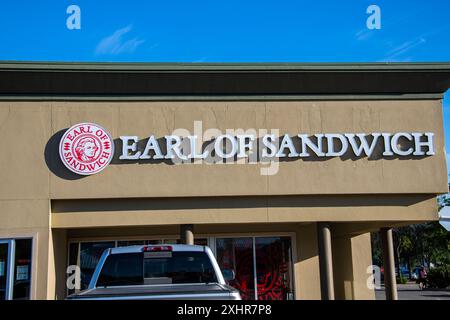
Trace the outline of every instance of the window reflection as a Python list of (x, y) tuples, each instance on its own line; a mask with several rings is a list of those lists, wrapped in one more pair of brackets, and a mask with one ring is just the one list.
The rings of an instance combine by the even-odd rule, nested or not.
[(145, 241), (143, 240), (137, 240), (139, 241), (133, 240), (135, 241), (118, 241), (117, 243), (117, 247), (131, 246), (140, 245), (144, 245), (145, 243)]
[(101, 256), (106, 249), (115, 247), (115, 241), (111, 241), (109, 242), (85, 242), (80, 244), (80, 265), (81, 279), (80, 284), (81, 290), (88, 288), (91, 278), (95, 270), (97, 264), (101, 257)]
[(255, 300), (255, 294), (254, 271), (253, 246), (253, 238), (248, 238), (218, 238), (216, 241), (217, 259), (218, 263), (222, 270), (225, 269), (232, 269), (235, 273), (235, 279), (228, 283), (240, 292), (242, 299), (247, 300)]
[(19, 239), (15, 241), (15, 255), (13, 293), (13, 299), (21, 300), (25, 300), (30, 299), (31, 275), (31, 261), (32, 239)]
[(290, 238), (284, 237), (257, 237), (255, 240), (256, 266), (257, 290), (258, 300), (284, 300), (293, 298), (292, 289), (292, 269), (291, 246)]
[(0, 300), (8, 299), (21, 300), (26, 300), (30, 299), (31, 295), (30, 289), (31, 285), (32, 257), (32, 239), (12, 239), (10, 240), (2, 240), (0, 243)]
[(217, 261), (222, 270), (227, 269), (232, 269), (235, 273), (235, 279), (228, 284), (239, 290), (244, 300), (253, 300), (257, 297), (258, 300), (282, 300), (294, 298), (292, 270), (291, 241), (289, 237), (250, 237), (246, 238), (216, 238)]
[[(216, 258), (221, 269), (229, 269), (234, 271), (236, 278), (228, 283), (239, 290), (243, 300), (281, 300), (294, 298), (293, 283), (293, 270), (291, 241), (290, 237), (238, 237), (236, 238), (215, 238), (216, 250)], [(171, 244), (181, 243), (179, 239), (173, 238), (166, 239), (102, 241), (96, 242), (72, 242), (69, 246), (69, 265), (79, 264), (81, 273), (81, 291), (87, 288), (97, 264), (104, 250), (115, 247), (138, 245)], [(195, 238), (193, 242), (197, 245), (208, 245), (208, 238)], [(69, 290), (69, 294), (74, 292)]]

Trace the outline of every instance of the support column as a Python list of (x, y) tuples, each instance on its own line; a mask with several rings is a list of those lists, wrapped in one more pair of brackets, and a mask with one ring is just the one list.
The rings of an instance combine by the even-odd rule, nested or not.
[(386, 295), (386, 300), (398, 300), (397, 287), (396, 282), (395, 271), (394, 250), (393, 243), (392, 228), (383, 228), (380, 230), (381, 236), (383, 254), (384, 274), (385, 293)]
[(370, 233), (366, 233), (357, 235), (339, 232), (340, 230), (345, 229), (345, 224), (340, 224), (337, 227), (333, 226), (332, 250), (333, 258), (333, 265), (334, 285), (335, 299), (342, 300), (375, 300), (375, 291), (367, 285), (368, 274), (367, 273), (368, 266), (372, 266), (372, 255)]
[(184, 244), (193, 245), (194, 243), (193, 224), (184, 224), (180, 225), (180, 235), (181, 243)]
[(323, 300), (335, 300), (334, 289), (333, 275), (332, 256), (331, 233), (329, 223), (317, 223), (318, 232), (319, 258), (320, 272), (321, 296)]

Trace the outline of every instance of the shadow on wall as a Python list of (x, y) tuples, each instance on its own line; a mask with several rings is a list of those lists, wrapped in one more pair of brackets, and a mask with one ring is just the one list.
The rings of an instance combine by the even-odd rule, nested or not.
[(47, 143), (45, 147), (44, 154), (46, 164), (50, 171), (57, 176), (63, 179), (70, 180), (76, 180), (81, 179), (87, 177), (85, 176), (76, 174), (67, 169), (62, 162), (59, 155), (59, 144), (63, 134), (69, 129), (67, 128), (59, 131), (52, 136)]
[(269, 207), (282, 208), (316, 208), (363, 207), (380, 206), (395, 207), (407, 207), (424, 201), (435, 196), (429, 195), (412, 194), (407, 196), (386, 194), (382, 195), (377, 194), (375, 195), (359, 195), (356, 197), (352, 195), (331, 195), (279, 196), (257, 196), (233, 197), (202, 197), (170, 198), (170, 202), (163, 198), (97, 199), (69, 200), (60, 200), (52, 202), (52, 212), (56, 213), (73, 212), (87, 212), (132, 211), (198, 209), (202, 209), (265, 208)]

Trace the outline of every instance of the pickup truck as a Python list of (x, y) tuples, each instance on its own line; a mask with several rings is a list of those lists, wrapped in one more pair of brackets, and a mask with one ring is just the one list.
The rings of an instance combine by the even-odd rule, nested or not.
[[(72, 300), (106, 300), (155, 299), (168, 300), (172, 299), (205, 300), (241, 300), (239, 292), (235, 289), (227, 285), (220, 269), (209, 247), (193, 245), (145, 245), (141, 246), (120, 247), (105, 250), (96, 267), (88, 288), (81, 292), (70, 295), (65, 299)], [(234, 276), (233, 272), (226, 273), (230, 281)]]

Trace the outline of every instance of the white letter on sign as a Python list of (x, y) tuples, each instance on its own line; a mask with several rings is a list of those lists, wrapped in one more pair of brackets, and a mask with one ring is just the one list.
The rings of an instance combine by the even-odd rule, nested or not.
[(301, 139), (302, 145), (302, 152), (300, 153), (300, 157), (309, 157), (310, 155), (307, 151), (307, 147), (308, 147), (319, 157), (323, 157), (326, 155), (325, 154), (322, 150), (322, 140), (324, 136), (323, 134), (317, 134), (313, 135), (317, 138), (317, 145), (305, 134), (300, 134), (297, 136)]
[[(137, 146), (138, 137), (136, 136), (119, 136), (122, 141), (122, 154), (119, 158), (119, 159), (124, 160), (134, 160), (139, 159), (140, 154), (139, 150), (137, 153)], [(134, 155), (129, 154), (130, 150), (132, 152), (136, 152)], [(131, 146), (129, 143), (130, 139), (132, 142)]]
[[(347, 152), (348, 146), (348, 142), (344, 135), (340, 134), (325, 134), (326, 140), (327, 138), (328, 149), (326, 155), (326, 156), (333, 157), (338, 157), (343, 155)], [(335, 151), (334, 148), (334, 139), (339, 139), (341, 143), (341, 150), (339, 151)]]
[[(231, 135), (226, 134), (228, 135), (222, 135), (218, 136), (214, 144), (214, 149), (217, 156), (225, 159), (232, 158), (236, 155), (238, 146), (237, 143), (236, 139)], [(227, 153), (223, 151), (223, 150), (222, 146), (227, 147), (226, 139), (230, 142), (231, 147), (231, 151)]]
[(390, 140), (391, 134), (389, 133), (382, 133), (384, 144), (384, 149), (383, 156), (393, 156), (394, 154), (391, 150), (391, 144)]
[[(363, 133), (358, 133), (360, 134), (345, 134), (349, 141), (355, 155), (359, 157), (363, 152), (369, 157), (371, 156), (375, 148), (378, 138), (382, 135), (379, 133), (372, 133), (373, 138), (372, 142), (370, 146), (369, 145), (366, 138), (367, 135)], [(355, 136), (359, 137), (360, 143), (359, 148), (356, 141)]]
[(181, 149), (181, 144), (182, 142), (180, 137), (178, 136), (170, 135), (172, 136), (166, 136), (165, 135), (167, 152), (165, 158), (168, 159), (173, 159), (177, 157), (178, 158), (183, 160), (187, 160), (187, 156), (183, 155)]
[(289, 149), (289, 153), (287, 156), (290, 157), (296, 157), (300, 154), (297, 153), (292, 140), (288, 134), (285, 134), (280, 145), (280, 147), (276, 155), (276, 157), (286, 157), (286, 154), (284, 151), (284, 149), (288, 148)]
[(413, 153), (413, 149), (411, 146), (410, 148), (406, 150), (402, 150), (400, 149), (399, 140), (402, 137), (404, 137), (409, 140), (412, 141), (413, 139), (412, 135), (408, 133), (397, 133), (393, 135), (391, 142), (392, 151), (396, 154), (402, 156), (407, 156)]
[[(244, 134), (246, 135), (239, 135), (237, 136), (238, 142), (238, 157), (241, 158), (245, 158), (249, 156), (246, 154), (246, 150), (251, 151), (253, 147), (253, 142), (255, 141), (255, 137), (254, 136), (249, 134)], [(247, 141), (248, 138), (248, 143)]]
[(190, 143), (190, 148), (191, 152), (189, 156), (188, 154), (188, 158), (193, 159), (205, 159), (208, 155), (209, 151), (207, 150), (202, 153), (201, 154), (202, 148), (203, 147), (199, 144), (197, 144), (197, 136), (188, 136), (187, 138), (189, 139)]
[[(425, 134), (419, 133), (412, 133), (412, 136), (414, 136), (415, 144), (415, 150), (413, 154), (414, 155), (418, 156), (429, 155), (435, 155), (433, 142), (433, 138), (434, 134), (432, 133), (423, 133)], [(422, 146), (425, 146), (429, 149), (426, 153), (422, 151)], [(423, 135), (427, 137), (427, 141), (420, 141)]]
[(274, 134), (267, 134), (269, 135), (264, 135), (262, 139), (262, 143), (264, 146), (264, 148), (262, 150), (262, 158), (271, 158), (275, 156), (276, 152), (276, 147), (274, 143), (272, 142), (276, 141), (276, 138)]
[(151, 158), (149, 154), (150, 150), (153, 150), (154, 154), (153, 159), (164, 159), (164, 157), (161, 151), (158, 143), (154, 136), (152, 136), (154, 135), (150, 136), (148, 140), (145, 148), (141, 156), (140, 155), (140, 159), (149, 159)]

